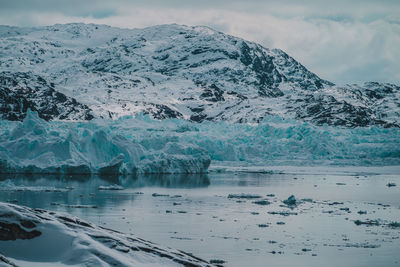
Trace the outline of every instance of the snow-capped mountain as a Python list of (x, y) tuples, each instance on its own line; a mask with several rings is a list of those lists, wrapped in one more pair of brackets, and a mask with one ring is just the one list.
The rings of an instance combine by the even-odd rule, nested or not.
[(50, 120), (89, 120), (93, 118), (116, 118), (142, 112), (158, 119), (169, 118), (181, 118), (198, 122), (205, 121), (258, 122), (268, 115), (278, 115), (284, 118), (295, 118), (318, 124), (338, 125), (350, 127), (376, 125), (388, 127), (400, 125), (400, 87), (392, 84), (368, 83), (361, 85), (338, 86), (317, 76), (281, 50), (265, 48), (255, 43), (221, 33), (206, 27), (192, 27), (177, 25), (163, 25), (140, 29), (120, 29), (102, 25), (67, 24), (35, 28), (24, 28), (0, 26), (0, 111), (3, 119), (18, 120), (23, 118), (28, 107), (39, 112), (40, 117)]

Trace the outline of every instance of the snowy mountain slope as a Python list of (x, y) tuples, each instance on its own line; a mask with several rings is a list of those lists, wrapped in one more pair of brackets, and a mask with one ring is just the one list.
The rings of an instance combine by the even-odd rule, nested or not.
[(145, 266), (214, 266), (200, 259), (181, 251), (157, 245), (134, 236), (103, 228), (81, 220), (68, 214), (59, 213), (29, 208), (12, 204), (0, 203), (0, 251), (5, 256), (0, 255), (0, 266), (32, 266), (33, 261), (38, 267), (41, 263), (45, 266)]
[(317, 91), (312, 94), (308, 94), (296, 100), (294, 106), (288, 108), (289, 112), (295, 112), (295, 118), (315, 123), (319, 125), (326, 124), (335, 126), (339, 125), (351, 127), (375, 125), (381, 125), (385, 127), (400, 127), (400, 87), (393, 84), (372, 82), (369, 82), (362, 85), (352, 85), (328, 87)]
[[(399, 86), (375, 83), (361, 86), (353, 85), (338, 87), (318, 77), (281, 50), (265, 48), (257, 44), (218, 32), (206, 27), (192, 27), (177, 25), (164, 25), (132, 30), (92, 24), (66, 24), (35, 28), (0, 27), (0, 67), (3, 71), (40, 76), (57, 91), (78, 101), (76, 108), (82, 110), (80, 117), (73, 112), (66, 117), (44, 115), (38, 110), (41, 117), (49, 119), (89, 119), (91, 115), (97, 118), (116, 118), (141, 112), (159, 119), (168, 118), (181, 118), (199, 122), (205, 121), (258, 122), (269, 114), (278, 115), (284, 118), (296, 118), (319, 124), (341, 125), (350, 127), (371, 125), (398, 126), (400, 110), (399, 103), (400, 91)], [(381, 92), (379, 100), (370, 94), (370, 90)], [(4, 111), (10, 109), (7, 101), (1, 99)], [(5, 111), (2, 118), (11, 118)], [(13, 89), (2, 85), (2, 90)], [(54, 102), (56, 106), (63, 106), (63, 103)], [(25, 108), (17, 117), (23, 117)], [(390, 86), (390, 92), (384, 90)]]

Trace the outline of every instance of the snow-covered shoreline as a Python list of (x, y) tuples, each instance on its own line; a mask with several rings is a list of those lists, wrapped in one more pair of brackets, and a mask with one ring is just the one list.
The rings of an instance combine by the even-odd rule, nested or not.
[(183, 252), (173, 249), (160, 246), (136, 237), (94, 225), (67, 214), (29, 208), (0, 202), (0, 266), (117, 266), (213, 266), (207, 262)]

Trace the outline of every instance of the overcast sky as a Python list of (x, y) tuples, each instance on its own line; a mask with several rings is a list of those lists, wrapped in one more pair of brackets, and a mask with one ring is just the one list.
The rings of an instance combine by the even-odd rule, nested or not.
[(139, 28), (158, 24), (173, 23), (192, 25), (206, 25), (218, 30), (259, 43), (269, 48), (279, 48), (285, 51), (321, 77), (337, 83), (348, 83), (374, 80), (400, 83), (400, 0), (285, 0), (275, 1), (250, 0), (244, 1), (232, 0), (103, 0), (0, 0), (0, 24), (20, 26), (38, 26), (72, 22), (98, 23), (127, 28)]

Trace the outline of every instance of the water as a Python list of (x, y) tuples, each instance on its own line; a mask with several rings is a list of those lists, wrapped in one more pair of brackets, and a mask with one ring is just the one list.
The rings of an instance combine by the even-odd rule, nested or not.
[[(207, 175), (158, 175), (132, 178), (110, 177), (56, 177), (52, 176), (22, 177), (2, 176), (0, 186), (0, 201), (14, 202), (31, 207), (66, 212), (105, 227), (133, 234), (147, 240), (186, 251), (208, 260), (223, 260), (227, 266), (400, 266), (400, 228), (389, 227), (389, 223), (400, 220), (400, 176), (395, 172), (384, 172), (378, 173), (337, 170), (333, 171), (289, 171), (281, 174), (229, 172), (218, 173), (214, 172)], [(229, 194), (256, 194), (269, 201), (271, 205), (259, 205), (252, 203), (258, 199), (227, 198)], [(283, 201), (293, 194), (298, 200), (303, 199), (298, 206), (288, 207)], [(99, 186), (115, 185), (121, 185), (124, 190), (98, 190)], [(378, 220), (378, 226), (355, 225), (356, 220), (363, 222), (370, 220)], [(288, 212), (289, 216), (273, 214), (267, 212)], [(398, 185), (391, 187), (386, 186), (390, 182)]]

